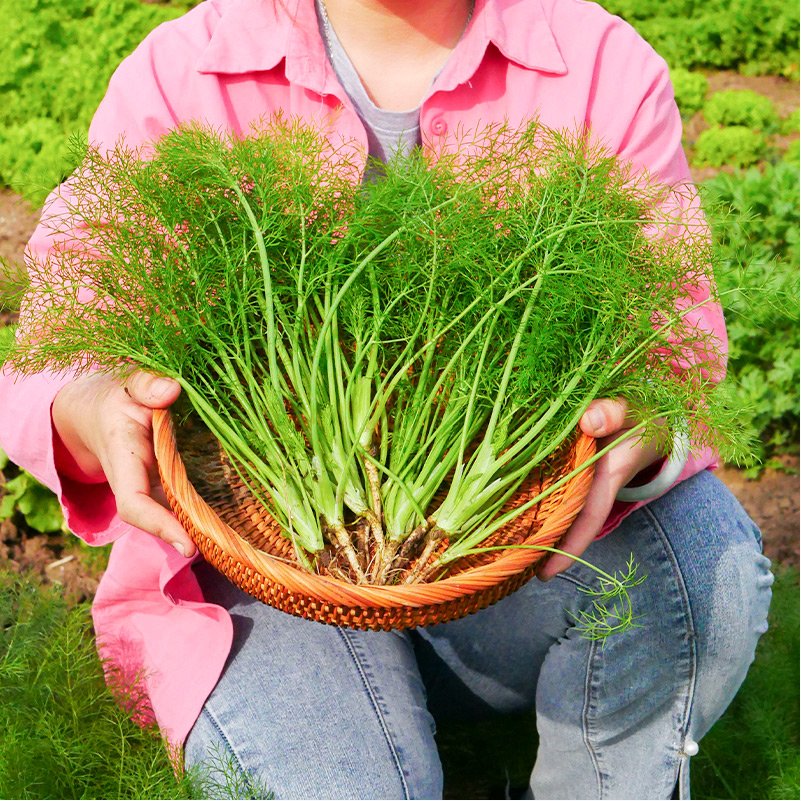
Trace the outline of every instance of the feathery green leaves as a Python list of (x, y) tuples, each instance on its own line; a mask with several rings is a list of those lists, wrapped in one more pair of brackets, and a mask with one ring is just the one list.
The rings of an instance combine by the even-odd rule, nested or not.
[(718, 343), (698, 322), (698, 310), (713, 297), (710, 242), (691, 193), (657, 185), (581, 137), (531, 124), (520, 131), (497, 126), (432, 155), (418, 151), (383, 166), (379, 178), (364, 186), (349, 144), (336, 148), (318, 131), (277, 118), (243, 139), (191, 125), (166, 135), (145, 154), (119, 145), (107, 154), (90, 150), (52, 211), (57, 237), (50, 257), (32, 264), (19, 335), (9, 360), (22, 373), (48, 369), (148, 370), (177, 379), (195, 412), (219, 439), (234, 468), (281, 525), (309, 569), (327, 541), (343, 556), (336, 570), (351, 581), (392, 582), (404, 575), (397, 554), (412, 533), (430, 543), (448, 537), (440, 568), (481, 545), (489, 535), (524, 509), (505, 506), (533, 469), (544, 465), (570, 441), (587, 406), (595, 397), (626, 397), (640, 419), (636, 434), (653, 438), (662, 426), (688, 433), (694, 446), (721, 446), (729, 457), (743, 451), (737, 426), (715, 386), (722, 370)]

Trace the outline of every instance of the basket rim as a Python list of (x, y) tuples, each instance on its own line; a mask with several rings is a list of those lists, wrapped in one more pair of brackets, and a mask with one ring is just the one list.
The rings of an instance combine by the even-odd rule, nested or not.
[[(377, 607), (423, 607), (442, 603), (483, 591), (526, 569), (542, 556), (542, 551), (535, 548), (511, 548), (491, 562), (430, 583), (382, 586), (349, 584), (330, 577), (311, 573), (254, 547), (219, 517), (197, 491), (189, 479), (177, 446), (173, 420), (169, 409), (154, 409), (152, 419), (154, 446), (161, 477), (195, 529), (210, 539), (225, 553), (240, 560), (245, 568), (284, 586), (291, 591), (302, 593), (326, 602), (348, 606)], [(567, 483), (565, 494), (559, 505), (546, 519), (540, 529), (520, 544), (535, 545), (562, 535), (582, 507), (593, 476), (593, 466), (588, 466)], [(592, 457), (595, 451), (595, 439), (581, 432), (575, 444), (576, 460), (579, 464)]]

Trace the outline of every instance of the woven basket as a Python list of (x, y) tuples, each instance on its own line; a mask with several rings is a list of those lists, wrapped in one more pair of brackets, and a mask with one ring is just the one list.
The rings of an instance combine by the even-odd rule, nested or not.
[[(532, 578), (544, 552), (528, 548), (514, 548), (466, 557), (451, 564), (446, 578), (428, 583), (385, 586), (353, 585), (329, 576), (312, 574), (297, 566), (289, 540), (282, 536), (278, 525), (227, 468), (216, 441), (207, 431), (189, 428), (176, 431), (168, 410), (153, 411), (154, 444), (162, 482), (171, 506), (205, 559), (242, 589), (262, 601), (284, 611), (313, 620), (360, 629), (401, 629), (434, 624), (462, 617), (497, 602)], [(581, 509), (592, 479), (592, 468), (578, 474), (493, 536), (486, 545), (555, 545)], [(548, 474), (532, 474), (509, 504), (508, 508), (522, 504), (594, 454), (595, 440), (581, 434), (573, 445), (552, 463)]]

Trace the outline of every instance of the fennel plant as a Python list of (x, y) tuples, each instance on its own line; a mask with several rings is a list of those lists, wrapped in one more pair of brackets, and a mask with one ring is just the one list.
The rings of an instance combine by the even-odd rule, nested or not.
[(408, 583), (437, 579), (457, 559), (480, 551), (488, 538), (544, 496), (510, 507), (509, 503), (533, 469), (549, 470), (549, 461), (573, 439), (580, 418), (593, 398), (623, 396), (636, 412), (636, 423), (622, 437), (654, 437), (661, 426), (687, 434), (695, 448), (710, 444), (729, 454), (738, 451), (739, 432), (720, 388), (720, 344), (696, 325), (696, 310), (712, 298), (712, 252), (705, 228), (680, 189), (660, 186), (579, 137), (533, 124), (519, 131), (497, 126), (449, 151), (398, 158), (382, 168), (380, 178), (363, 187), (347, 147), (335, 148), (319, 132), (278, 118), (240, 139), (193, 125), (166, 135), (146, 155), (120, 144), (107, 154), (91, 150), (63, 190), (61, 212), (53, 216), (57, 237), (51, 255), (31, 265), (20, 333), (8, 358), (16, 371), (145, 369), (176, 379), (195, 413), (216, 436), (234, 468), (292, 541), (299, 565), (357, 583)]

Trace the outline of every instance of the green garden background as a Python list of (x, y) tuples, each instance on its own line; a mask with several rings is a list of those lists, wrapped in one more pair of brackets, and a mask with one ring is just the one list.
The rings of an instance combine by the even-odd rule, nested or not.
[[(798, 538), (799, 350), (798, 301), (799, 231), (799, 9), (795, 0), (609, 0), (601, 5), (631, 22), (668, 62), (685, 128), (685, 144), (695, 178), (713, 215), (731, 343), (730, 368), (743, 420), (756, 439), (759, 461), (743, 469), (727, 466), (721, 474), (762, 527), (777, 575), (770, 631), (761, 642), (756, 662), (734, 705), (704, 740), (692, 766), (695, 798), (799, 798)], [(131, 723), (107, 692), (94, 648), (88, 607), (107, 558), (107, 549), (89, 549), (66, 531), (55, 497), (0, 455), (0, 798), (175, 798), (213, 796), (223, 792), (197, 776), (175, 778), (158, 736)], [(0, 256), (17, 263), (46, 193), (71, 172), (70, 141), (83, 135), (114, 68), (152, 28), (187, 11), (193, 1), (141, 2), (137, 0), (0, 0), (5, 36), (0, 68)], [(447, 798), (499, 798), (507, 785), (524, 785), (537, 747), (532, 717), (469, 726), (442, 726), (438, 735), (446, 771)], [(0, 337), (12, 336), (16, 308), (14, 275), (11, 269), (0, 286)]]

